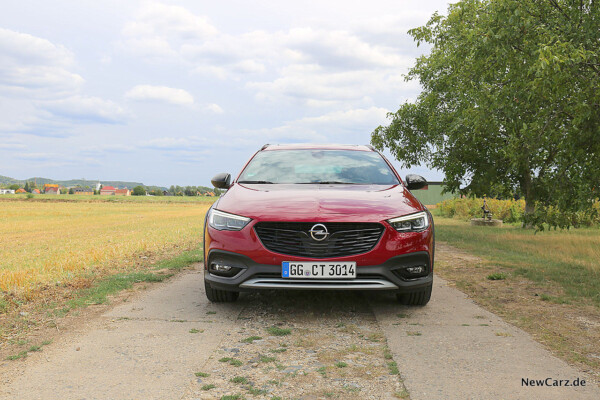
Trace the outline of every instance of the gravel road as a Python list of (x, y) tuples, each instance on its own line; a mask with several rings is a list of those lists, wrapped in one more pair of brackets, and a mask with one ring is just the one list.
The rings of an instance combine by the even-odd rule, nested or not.
[[(399, 307), (392, 296), (356, 293), (320, 292), (273, 292), (261, 294), (243, 294), (236, 304), (211, 304), (204, 297), (200, 264), (197, 270), (184, 273), (167, 282), (159, 284), (59, 338), (41, 352), (32, 354), (25, 360), (0, 362), (0, 399), (209, 399), (238, 394), (244, 398), (353, 399), (409, 398), (414, 399), (600, 399), (600, 388), (590, 378), (551, 355), (526, 334), (479, 307), (437, 277), (432, 300), (426, 308)], [(547, 380), (586, 379), (586, 387), (532, 387), (523, 385), (523, 379)]]

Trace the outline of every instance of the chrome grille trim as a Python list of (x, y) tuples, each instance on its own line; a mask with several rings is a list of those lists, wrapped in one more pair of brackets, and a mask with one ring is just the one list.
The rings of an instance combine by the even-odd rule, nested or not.
[(254, 278), (246, 281), (240, 285), (241, 288), (264, 289), (299, 289), (334, 290), (338, 289), (343, 290), (391, 290), (398, 289), (398, 286), (384, 279), (366, 279), (336, 280), (299, 279), (271, 278), (266, 277), (262, 278)]

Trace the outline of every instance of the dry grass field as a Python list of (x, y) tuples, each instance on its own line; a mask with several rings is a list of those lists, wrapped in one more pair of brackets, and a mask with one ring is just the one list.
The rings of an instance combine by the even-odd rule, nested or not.
[(0, 201), (0, 293), (27, 298), (28, 294), (41, 286), (71, 280), (78, 277), (122, 272), (132, 268), (142, 259), (159, 258), (163, 255), (196, 248), (202, 240), (201, 236), (204, 215), (215, 198), (117, 197), (103, 198), (97, 196), (37, 196), (33, 200), (10, 196)]

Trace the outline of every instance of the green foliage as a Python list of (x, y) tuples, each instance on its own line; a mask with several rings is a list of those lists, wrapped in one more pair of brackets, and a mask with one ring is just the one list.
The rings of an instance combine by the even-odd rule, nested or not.
[(507, 276), (503, 273), (491, 273), (493, 274), (489, 274), (487, 277), (488, 280), (505, 280)]
[(19, 184), (11, 184), (8, 188), (16, 191), (17, 190), (21, 187), (20, 186)]
[(285, 336), (290, 334), (291, 332), (292, 331), (288, 328), (280, 328), (276, 326), (271, 326), (266, 329), (268, 333), (269, 333), (274, 336)]
[[(555, 207), (538, 204), (534, 212), (524, 218), (525, 204), (524, 200), (509, 200), (487, 199), (486, 202), (488, 207), (492, 213), (494, 218), (503, 220), (505, 222), (512, 223), (519, 222), (523, 220), (535, 227), (539, 231), (543, 231), (549, 226), (564, 229), (570, 227), (587, 227), (600, 225), (600, 203), (594, 203), (590, 209), (572, 212), (559, 210)], [(442, 216), (452, 218), (467, 220), (482, 217), (482, 211), (483, 199), (479, 198), (457, 198), (443, 201), (437, 205), (437, 212)]]
[(252, 342), (256, 340), (260, 340), (263, 338), (259, 336), (251, 336), (241, 340), (242, 343), (250, 343), (248, 344), (254, 343)]
[[(507, 197), (518, 193), (527, 201), (526, 214), (531, 217), (535, 207), (556, 209), (563, 213), (575, 213), (590, 209), (598, 195), (600, 176), (600, 34), (600, 7), (591, 0), (574, 1), (498, 0), (463, 0), (449, 6), (448, 17), (434, 14), (426, 25), (409, 31), (418, 44), (425, 42), (432, 46), (430, 54), (420, 57), (406, 79), (417, 79), (423, 89), (415, 102), (403, 104), (397, 112), (387, 115), (392, 120), (388, 126), (380, 126), (372, 133), (372, 144), (379, 149), (387, 148), (407, 168), (421, 163), (444, 171), (447, 189), (480, 196), (484, 194)], [(543, 212), (526, 223), (537, 223), (550, 214)], [(549, 219), (544, 222), (555, 224), (556, 220)]]
[[(484, 215), (482, 210), (483, 202), (483, 198), (458, 198), (446, 200), (437, 204), (437, 209), (442, 216), (447, 217), (468, 220), (472, 218), (480, 218)], [(501, 200), (488, 198), (486, 201), (487, 206), (495, 219), (500, 219), (507, 223), (517, 222), (521, 222), (525, 207), (525, 200)]]
[(135, 187), (134, 186), (132, 193), (133, 196), (144, 196), (146, 195), (146, 191), (144, 187), (144, 186), (139, 185)]
[[(532, 214), (525, 216), (525, 200), (508, 200), (486, 199), (487, 205), (492, 213), (493, 217), (510, 223), (523, 221), (535, 227), (539, 231), (543, 231), (549, 226), (564, 229), (571, 227), (581, 228), (600, 225), (600, 203), (595, 202), (591, 208), (578, 211), (562, 211), (555, 207), (538, 204)], [(483, 214), (481, 208), (483, 204), (483, 199), (478, 198), (447, 199), (437, 204), (437, 212), (444, 217), (468, 220), (472, 218), (481, 218)]]

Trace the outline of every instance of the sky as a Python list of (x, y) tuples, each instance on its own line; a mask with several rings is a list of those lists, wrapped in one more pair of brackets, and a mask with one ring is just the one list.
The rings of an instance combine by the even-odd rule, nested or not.
[[(385, 114), (416, 98), (420, 90), (418, 82), (404, 80), (404, 74), (428, 48), (418, 47), (406, 31), (425, 24), (434, 12), (445, 14), (449, 3), (441, 0), (346, 1), (173, 1), (5, 0), (0, 15), (0, 175), (21, 179), (38, 176), (60, 180), (75, 179), (138, 181), (148, 185), (210, 185), (210, 179), (219, 172), (238, 173), (249, 158), (265, 143), (326, 143), (369, 144), (372, 130), (388, 121)], [(443, 174), (420, 166), (405, 170), (387, 154), (401, 174), (419, 173), (429, 180), (443, 180)]]

